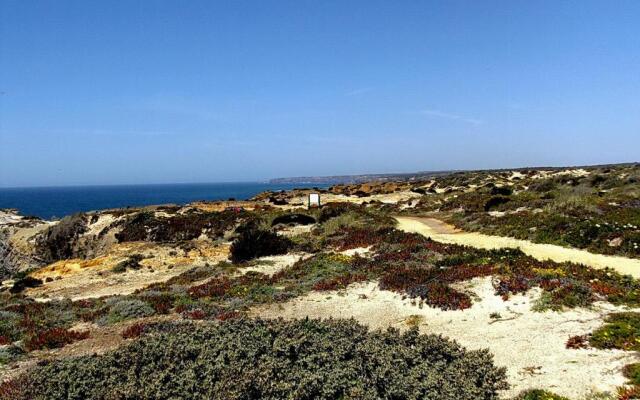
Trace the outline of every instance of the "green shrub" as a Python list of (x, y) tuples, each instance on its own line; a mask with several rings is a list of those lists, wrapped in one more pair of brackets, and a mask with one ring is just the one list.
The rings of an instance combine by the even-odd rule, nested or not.
[(0, 365), (7, 364), (14, 362), (20, 359), (25, 353), (23, 349), (17, 346), (10, 345), (6, 346), (0, 348)]
[(640, 350), (640, 313), (630, 312), (610, 314), (606, 319), (606, 324), (594, 331), (590, 339), (591, 346), (603, 349), (607, 349)]
[(107, 315), (101, 318), (98, 322), (101, 324), (111, 324), (120, 322), (128, 319), (145, 317), (153, 315), (155, 312), (154, 308), (146, 302), (135, 299), (123, 299), (115, 298), (113, 301), (109, 302), (109, 311)]
[(566, 397), (560, 396), (545, 390), (536, 389), (532, 390), (529, 390), (517, 396), (514, 400), (568, 400)]
[(18, 339), (22, 333), (21, 329), (19, 325), (22, 319), (22, 315), (18, 313), (9, 311), (0, 311), (0, 337), (4, 338), (3, 342), (12, 342)]
[(232, 211), (208, 212), (194, 211), (182, 214), (175, 214), (168, 217), (156, 217), (154, 213), (149, 211), (143, 211), (133, 215), (119, 223), (122, 227), (121, 231), (115, 234), (116, 239), (120, 242), (142, 241), (163, 242), (175, 242), (191, 240), (197, 238), (204, 233), (211, 239), (221, 237), (228, 230), (233, 229), (238, 221), (250, 215), (245, 211), (236, 212)]
[(307, 225), (316, 223), (316, 219), (313, 217), (305, 214), (297, 213), (288, 213), (277, 216), (273, 219), (271, 223), (272, 227), (280, 224), (289, 225), (287, 224), (300, 225)]
[(540, 193), (547, 192), (551, 191), (555, 189), (557, 185), (555, 181), (552, 179), (543, 179), (533, 183), (529, 186), (529, 190)]
[(629, 379), (631, 384), (638, 385), (640, 385), (640, 363), (635, 363), (627, 365), (623, 368), (623, 373), (625, 377)]
[(500, 205), (505, 204), (511, 201), (512, 200), (508, 197), (502, 196), (494, 196), (489, 199), (489, 201), (488, 199), (484, 205), (484, 209), (485, 211), (489, 211), (499, 207)]
[(25, 276), (25, 277), (17, 279), (10, 289), (10, 293), (15, 293), (13, 294), (19, 293), (23, 291), (28, 288), (31, 288), (40, 286), (44, 283), (42, 280), (29, 276)]
[(357, 210), (359, 206), (352, 203), (340, 202), (330, 203), (323, 205), (319, 214), (318, 222), (323, 223), (327, 221), (332, 218), (336, 217), (349, 211)]
[(239, 237), (233, 241), (230, 251), (231, 253), (231, 259), (234, 263), (238, 263), (250, 260), (259, 257), (272, 255), (285, 254), (292, 245), (292, 243), (289, 239), (268, 230), (259, 229), (257, 226), (247, 226), (239, 232)]
[(140, 261), (144, 260), (144, 256), (140, 254), (135, 254), (130, 256), (125, 260), (120, 262), (113, 267), (110, 271), (117, 273), (121, 273), (125, 272), (129, 269), (137, 270), (141, 268)]
[(497, 391), (507, 388), (505, 370), (494, 366), (489, 351), (467, 351), (456, 343), (434, 335), (419, 335), (416, 328), (402, 334), (395, 330), (369, 332), (367, 328), (351, 320), (324, 321), (312, 320), (283, 321), (231, 320), (220, 324), (196, 325), (188, 324), (149, 333), (122, 348), (104, 355), (62, 360), (38, 367), (27, 375), (20, 399), (88, 399), (182, 399), (187, 393), (189, 399), (421, 399), (435, 400), (498, 399)]

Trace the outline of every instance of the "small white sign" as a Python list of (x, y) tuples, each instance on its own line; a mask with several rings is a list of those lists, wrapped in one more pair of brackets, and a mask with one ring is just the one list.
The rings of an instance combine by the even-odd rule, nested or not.
[(309, 207), (320, 207), (320, 194), (318, 193), (313, 193), (309, 194)]

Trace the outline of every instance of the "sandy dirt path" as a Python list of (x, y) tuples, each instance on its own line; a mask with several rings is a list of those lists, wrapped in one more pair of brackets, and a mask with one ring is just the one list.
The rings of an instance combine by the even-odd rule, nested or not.
[(609, 267), (622, 274), (627, 274), (640, 279), (640, 259), (633, 259), (622, 257), (596, 254), (583, 250), (548, 244), (542, 244), (506, 237), (487, 235), (479, 233), (461, 231), (452, 226), (434, 218), (420, 217), (396, 217), (398, 224), (398, 229), (408, 232), (419, 233), (439, 242), (457, 244), (486, 249), (503, 248), (519, 248), (525, 253), (539, 260), (549, 259), (556, 262), (564, 262), (568, 261), (582, 264), (597, 268)]

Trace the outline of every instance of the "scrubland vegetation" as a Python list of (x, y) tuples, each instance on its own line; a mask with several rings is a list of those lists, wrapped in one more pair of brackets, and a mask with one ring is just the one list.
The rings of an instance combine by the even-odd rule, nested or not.
[(497, 399), (497, 391), (505, 386), (504, 371), (493, 366), (490, 354), (485, 351), (466, 351), (454, 343), (436, 336), (420, 335), (414, 330), (401, 334), (397, 331), (371, 332), (354, 321), (330, 321), (302, 320), (293, 322), (250, 320), (237, 320), (219, 324), (159, 326), (117, 351), (101, 356), (90, 356), (54, 362), (39, 367), (20, 382), (22, 389), (12, 388), (17, 399), (174, 399), (187, 397), (191, 399), (277, 399), (290, 398), (345, 399), (420, 398), (437, 400), (482, 399)]
[[(579, 264), (537, 260), (516, 249), (485, 250), (434, 241), (424, 236), (396, 230), (393, 214), (436, 215), (465, 229), (587, 249), (594, 252), (636, 257), (640, 222), (638, 167), (629, 166), (581, 174), (538, 177), (526, 173), (508, 185), (489, 184), (486, 174), (459, 174), (438, 178), (434, 184), (414, 183), (419, 195), (410, 206), (399, 204), (332, 202), (319, 209), (308, 210), (260, 206), (253, 210), (204, 211), (196, 209), (112, 210), (100, 231), (91, 233), (99, 215), (75, 215), (45, 229), (35, 242), (38, 255), (47, 262), (83, 257), (88, 248), (95, 253), (106, 244), (123, 245), (140, 242), (171, 246), (173, 254), (186, 253), (199, 241), (230, 243), (228, 261), (194, 266), (131, 293), (79, 300), (61, 299), (35, 300), (21, 281), (29, 271), (16, 275), (15, 290), (0, 291), (0, 363), (9, 369), (47, 353), (54, 355), (5, 381), (0, 388), (0, 399), (57, 399), (294, 398), (495, 399), (507, 385), (505, 370), (495, 366), (488, 351), (467, 351), (452, 341), (418, 333), (419, 316), (406, 324), (415, 327), (407, 332), (370, 330), (354, 321), (330, 320), (267, 321), (249, 318), (250, 311), (261, 305), (281, 304), (312, 292), (341, 291), (356, 283), (374, 282), (379, 290), (395, 292), (419, 308), (428, 307), (445, 311), (470, 309), (477, 299), (458, 284), (480, 277), (492, 277), (493, 292), (505, 300), (535, 288), (541, 292), (533, 307), (537, 312), (557, 312), (591, 306), (600, 301), (619, 306), (640, 307), (640, 282), (610, 269), (595, 269)], [(568, 349), (603, 349), (640, 350), (640, 317), (632, 311), (607, 315), (601, 327), (588, 334), (567, 338)], [(87, 326), (94, 330), (115, 326), (125, 344), (104, 354), (65, 358), (54, 357), (56, 349), (92, 338)], [(131, 254), (100, 274), (112, 274), (126, 280), (140, 272), (150, 251)], [(623, 370), (630, 383), (605, 399), (633, 399), (640, 393), (640, 367), (633, 363)], [(292, 255), (292, 262), (266, 273), (262, 268), (270, 262), (265, 256)], [(565, 399), (547, 391), (533, 388), (516, 399)], [(148, 322), (163, 316), (171, 322)], [(499, 322), (501, 315), (491, 315), (492, 321)]]
[[(548, 243), (585, 249), (597, 253), (619, 255), (629, 257), (640, 257), (640, 166), (631, 166), (623, 168), (598, 168), (583, 176), (561, 175), (534, 179), (526, 176), (515, 181), (508, 181), (510, 186), (496, 187), (493, 183), (467, 177), (481, 186), (472, 191), (464, 190), (426, 196), (418, 208), (422, 210), (439, 211), (443, 218), (466, 230), (530, 240), (540, 243)], [(469, 181), (462, 179), (456, 183), (468, 188)]]

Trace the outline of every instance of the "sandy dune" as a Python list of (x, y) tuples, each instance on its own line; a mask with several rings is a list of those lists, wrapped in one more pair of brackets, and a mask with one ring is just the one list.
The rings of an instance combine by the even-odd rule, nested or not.
[(454, 227), (434, 218), (408, 217), (396, 217), (398, 224), (398, 228), (407, 232), (413, 232), (422, 234), (440, 242), (464, 245), (485, 249), (502, 248), (519, 248), (525, 253), (539, 260), (549, 259), (558, 262), (564, 262), (568, 261), (582, 264), (597, 268), (609, 267), (623, 274), (627, 274), (640, 279), (640, 259), (633, 259), (622, 257), (596, 254), (583, 250), (548, 244), (542, 244), (506, 237), (487, 235), (474, 232), (463, 232)]

